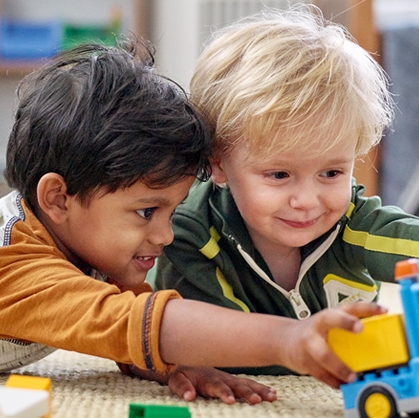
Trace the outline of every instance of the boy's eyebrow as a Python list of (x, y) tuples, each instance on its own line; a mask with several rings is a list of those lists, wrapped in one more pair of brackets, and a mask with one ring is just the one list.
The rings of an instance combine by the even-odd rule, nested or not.
[(156, 197), (152, 198), (141, 198), (137, 199), (137, 202), (143, 204), (150, 204), (155, 205), (166, 206), (170, 204), (169, 200), (167, 198), (161, 197)]
[[(352, 162), (353, 158), (349, 157), (348, 158), (342, 157), (337, 157), (335, 158), (331, 158), (331, 159), (324, 162), (324, 164), (329, 165), (342, 164), (346, 164)], [(290, 162), (287, 160), (289, 159), (279, 159), (274, 161), (273, 160), (273, 164), (285, 165)]]
[[(151, 198), (141, 198), (137, 199), (137, 202), (143, 204), (149, 204), (163, 206), (168, 206), (172, 204), (172, 202), (168, 199), (164, 197), (155, 197)], [(181, 203), (189, 196), (188, 192), (182, 200)]]
[(330, 164), (336, 164), (349, 163), (354, 159), (352, 158), (334, 158), (327, 162)]

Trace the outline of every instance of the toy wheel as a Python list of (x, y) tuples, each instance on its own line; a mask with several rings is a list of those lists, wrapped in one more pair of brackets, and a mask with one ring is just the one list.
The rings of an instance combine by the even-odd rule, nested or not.
[(393, 418), (398, 417), (397, 407), (393, 396), (388, 390), (378, 385), (374, 385), (368, 387), (361, 395), (359, 403), (359, 413), (361, 418)]

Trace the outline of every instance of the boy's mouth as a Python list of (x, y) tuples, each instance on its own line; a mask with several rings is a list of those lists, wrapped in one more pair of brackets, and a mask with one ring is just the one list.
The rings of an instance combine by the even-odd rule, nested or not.
[(318, 218), (315, 219), (307, 221), (299, 221), (283, 220), (284, 223), (293, 228), (308, 228), (312, 226), (317, 222)]
[(155, 261), (158, 256), (159, 255), (155, 255), (151, 256), (134, 256), (134, 259), (141, 270), (143, 270), (147, 271), (154, 267)]
[(147, 256), (135, 255), (134, 256), (135, 259), (145, 260), (146, 261), (151, 259), (155, 259), (161, 256), (162, 253), (160, 251), (159, 253), (153, 254)]

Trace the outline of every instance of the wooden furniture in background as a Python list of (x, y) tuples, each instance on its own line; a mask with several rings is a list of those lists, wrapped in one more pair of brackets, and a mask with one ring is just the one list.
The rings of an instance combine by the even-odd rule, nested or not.
[[(371, 53), (373, 57), (379, 61), (380, 45), (380, 38), (374, 24), (373, 7), (373, 0), (313, 0), (313, 3), (321, 9), (325, 17), (343, 25), (347, 27), (349, 31), (359, 44), (362, 47)], [(355, 164), (354, 175), (358, 183), (362, 184), (366, 187), (366, 191), (365, 195), (369, 196), (377, 194), (378, 190), (378, 170), (380, 163), (380, 156), (379, 147), (376, 147)]]
[[(361, 47), (372, 53), (374, 58), (380, 62), (380, 38), (374, 23), (373, 8), (373, 0), (350, 0), (350, 9), (348, 29), (358, 42)], [(354, 175), (358, 183), (364, 184), (366, 188), (366, 195), (370, 196), (378, 193), (378, 169), (380, 162), (380, 152), (379, 145), (370, 151), (363, 159), (358, 161), (355, 166)]]
[(150, 35), (151, 29), (150, 27), (152, 0), (133, 0), (133, 13), (135, 17), (135, 21), (133, 29), (136, 35), (141, 37), (147, 40), (150, 40)]

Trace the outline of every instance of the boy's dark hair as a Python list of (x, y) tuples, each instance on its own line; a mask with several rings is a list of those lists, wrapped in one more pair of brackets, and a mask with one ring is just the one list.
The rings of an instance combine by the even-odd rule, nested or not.
[(84, 45), (59, 54), (42, 68), (26, 77), (18, 88), (19, 104), (16, 113), (15, 123), (9, 139), (5, 175), (9, 186), (19, 190), (30, 207), (35, 208), (37, 202), (36, 193), (38, 181), (45, 173), (52, 172), (60, 174), (66, 182), (68, 194), (77, 196), (81, 202), (87, 202), (92, 195), (102, 187), (109, 193), (132, 185), (139, 180), (154, 188), (167, 187), (191, 175), (203, 180), (209, 177), (210, 133), (202, 117), (188, 100), (184, 92), (177, 84), (155, 72), (153, 50), (145, 44), (131, 39), (126, 39), (113, 48), (100, 45)]

